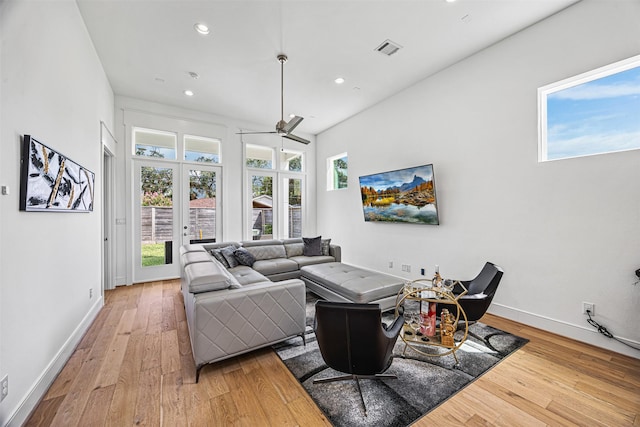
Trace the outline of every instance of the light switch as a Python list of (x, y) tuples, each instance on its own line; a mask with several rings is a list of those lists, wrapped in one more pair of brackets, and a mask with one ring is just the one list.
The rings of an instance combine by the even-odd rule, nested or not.
[(9, 186), (4, 185), (1, 187), (1, 191), (2, 195), (9, 195), (10, 193), (10, 191)]

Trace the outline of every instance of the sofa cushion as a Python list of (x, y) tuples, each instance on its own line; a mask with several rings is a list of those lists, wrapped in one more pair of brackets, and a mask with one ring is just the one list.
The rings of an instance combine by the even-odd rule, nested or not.
[(323, 256), (314, 256), (310, 257), (306, 256), (295, 256), (288, 259), (295, 261), (299, 266), (299, 268), (309, 265), (324, 263), (335, 262), (335, 258), (331, 256), (327, 256), (321, 255)]
[(278, 259), (261, 260), (257, 260), (253, 265), (253, 269), (266, 276), (282, 273), (297, 271), (299, 267), (297, 262), (286, 258), (276, 258)]
[(243, 287), (249, 285), (257, 283), (270, 282), (269, 279), (252, 268), (244, 265), (240, 265), (236, 267), (229, 270), (229, 271)]
[(256, 260), (267, 260), (281, 258), (286, 258), (286, 253), (284, 245), (280, 243), (276, 244), (265, 245), (249, 246), (244, 246), (246, 250), (254, 256)]
[(204, 251), (196, 251), (192, 252), (187, 252), (183, 253), (181, 257), (181, 261), (183, 266), (198, 262), (211, 262), (211, 257)]
[(185, 267), (185, 276), (189, 292), (194, 294), (231, 288), (239, 288), (240, 284), (231, 273), (227, 271), (224, 267), (212, 260), (211, 262), (201, 262), (190, 264)]
[(284, 244), (287, 258), (291, 258), (297, 256), (303, 256), (304, 244), (301, 240), (300, 242), (288, 243)]
[(303, 237), (304, 246), (303, 251), (303, 255), (308, 256), (318, 256), (322, 255), (322, 251), (321, 236), (311, 238), (307, 238)]
[(254, 256), (244, 248), (243, 249), (242, 247), (235, 250), (234, 253), (235, 258), (238, 260), (239, 264), (247, 266), (252, 267), (254, 263), (256, 260)]
[(198, 244), (186, 244), (180, 247), (180, 254), (183, 255), (184, 253), (193, 252), (201, 252), (206, 251), (203, 246), (202, 246)]

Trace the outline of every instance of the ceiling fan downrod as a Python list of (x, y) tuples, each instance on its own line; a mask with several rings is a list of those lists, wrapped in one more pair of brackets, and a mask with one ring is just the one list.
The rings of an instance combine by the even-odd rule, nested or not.
[(285, 54), (278, 54), (277, 58), (281, 65), (281, 120), (276, 127), (276, 130), (280, 133), (286, 124), (284, 120), (284, 79), (283, 75), (284, 71), (284, 63), (286, 63), (288, 59)]

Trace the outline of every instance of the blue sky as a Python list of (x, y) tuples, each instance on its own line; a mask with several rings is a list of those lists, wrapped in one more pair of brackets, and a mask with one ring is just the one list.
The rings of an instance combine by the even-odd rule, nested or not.
[(640, 66), (549, 94), (547, 98), (547, 139), (548, 159), (553, 159), (640, 148)]
[(433, 172), (432, 165), (427, 165), (423, 166), (415, 167), (405, 169), (360, 177), (360, 186), (372, 187), (376, 190), (386, 189), (387, 187), (400, 186), (404, 183), (412, 182), (415, 175), (419, 176), (426, 181), (432, 180)]

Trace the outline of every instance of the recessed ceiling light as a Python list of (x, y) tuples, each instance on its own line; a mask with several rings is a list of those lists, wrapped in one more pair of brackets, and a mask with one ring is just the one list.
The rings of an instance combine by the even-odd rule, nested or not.
[(444, 0), (448, 3), (452, 3), (456, 1), (457, 0)]
[(186, 96), (193, 96), (194, 94), (194, 92), (190, 90), (185, 90), (184, 93)]
[(289, 118), (292, 118), (296, 116), (296, 114), (291, 113), (290, 115), (289, 113)]
[(210, 32), (209, 27), (205, 24), (201, 23), (197, 23), (194, 25), (194, 29), (200, 34), (204, 35), (208, 35)]
[(343, 84), (345, 81), (345, 79), (341, 77), (339, 77), (334, 80), (334, 82), (337, 84)]

